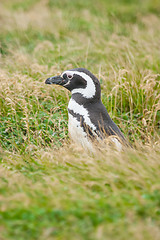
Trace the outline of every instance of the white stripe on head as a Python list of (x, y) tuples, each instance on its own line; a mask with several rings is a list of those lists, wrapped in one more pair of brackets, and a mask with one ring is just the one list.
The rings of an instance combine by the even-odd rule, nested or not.
[[(94, 83), (90, 76), (83, 72), (75, 71), (67, 71), (63, 72), (61, 76), (65, 75), (63, 74), (71, 75), (75, 74), (81, 76), (85, 81), (86, 79), (87, 84), (86, 88), (77, 88), (72, 90), (71, 92), (72, 94), (76, 93), (80, 93), (84, 96), (82, 97), (90, 98), (94, 97), (96, 92), (96, 88)], [(69, 80), (69, 82), (64, 85), (68, 85), (70, 82)]]
[(76, 101), (71, 98), (69, 102), (68, 109), (71, 110), (76, 114), (77, 114), (81, 115), (84, 119), (85, 124), (87, 124), (91, 129), (96, 130), (96, 127), (95, 126), (91, 121), (89, 117), (89, 113), (88, 113), (87, 109), (86, 109), (81, 105), (79, 105)]

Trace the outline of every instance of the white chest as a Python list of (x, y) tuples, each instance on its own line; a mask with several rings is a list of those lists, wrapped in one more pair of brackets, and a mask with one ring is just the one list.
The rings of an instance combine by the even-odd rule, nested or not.
[[(75, 142), (81, 145), (85, 148), (91, 149), (92, 151), (92, 144), (90, 140), (87, 136), (87, 134), (84, 130), (82, 126), (81, 128), (80, 121), (77, 120), (77, 118), (72, 116), (73, 115), (69, 113), (69, 119), (68, 128), (70, 136), (73, 140)], [(69, 110), (74, 111), (72, 112), (76, 115), (77, 114), (83, 117), (84, 121), (91, 129), (95, 130), (96, 128), (92, 122), (91, 121), (89, 117), (88, 111), (83, 106), (78, 104), (76, 101), (71, 98), (69, 102), (68, 109)]]
[(82, 146), (84, 148), (88, 148), (86, 149), (92, 150), (93, 148), (91, 141), (88, 139), (87, 134), (84, 130), (83, 127), (80, 126), (80, 122), (70, 114), (69, 115), (68, 128), (69, 134), (73, 141), (78, 144)]

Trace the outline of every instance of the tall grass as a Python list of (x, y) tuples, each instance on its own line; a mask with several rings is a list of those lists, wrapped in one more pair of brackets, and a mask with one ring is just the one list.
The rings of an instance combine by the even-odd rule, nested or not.
[[(0, 173), (0, 239), (124, 239), (159, 239), (160, 193), (159, 181), (160, 157), (160, 82), (160, 47), (159, 43), (160, 35), (159, 1), (111, 1), (107, 0), (93, 1), (66, 1), (38, 0), (32, 1), (8, 0), (0, 4)], [(67, 123), (67, 106), (70, 95), (66, 90), (55, 86), (49, 87), (44, 84), (45, 78), (75, 67), (86, 67), (100, 79), (102, 91), (102, 100), (112, 118), (121, 129), (135, 148), (118, 154), (109, 147), (92, 155), (69, 141)]]

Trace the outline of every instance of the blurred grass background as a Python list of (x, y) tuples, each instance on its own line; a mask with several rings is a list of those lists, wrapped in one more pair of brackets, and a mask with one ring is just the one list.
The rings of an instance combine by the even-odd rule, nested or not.
[[(160, 164), (160, 77), (159, 73), (160, 65), (160, 0), (111, 0), (81, 0), (77, 1), (65, 0), (7, 0), (0, 2), (0, 160), (0, 230), (1, 234), (0, 239), (126, 239), (159, 239), (160, 211), (160, 180), (159, 176)], [(66, 90), (55, 86), (51, 87), (45, 86), (44, 81), (48, 77), (76, 67), (86, 67), (100, 79), (102, 91), (102, 100), (112, 118), (137, 149), (132, 151), (118, 154), (109, 150), (94, 156), (89, 155), (82, 150), (72, 145), (68, 138), (67, 121), (67, 106), (70, 95)]]

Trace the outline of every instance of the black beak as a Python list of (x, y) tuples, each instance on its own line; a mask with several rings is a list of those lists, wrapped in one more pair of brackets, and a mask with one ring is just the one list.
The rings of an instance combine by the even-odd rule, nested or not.
[(59, 75), (60, 76), (51, 77), (47, 79), (46, 78), (45, 84), (55, 84), (62, 85), (66, 83), (66, 80), (64, 79)]

